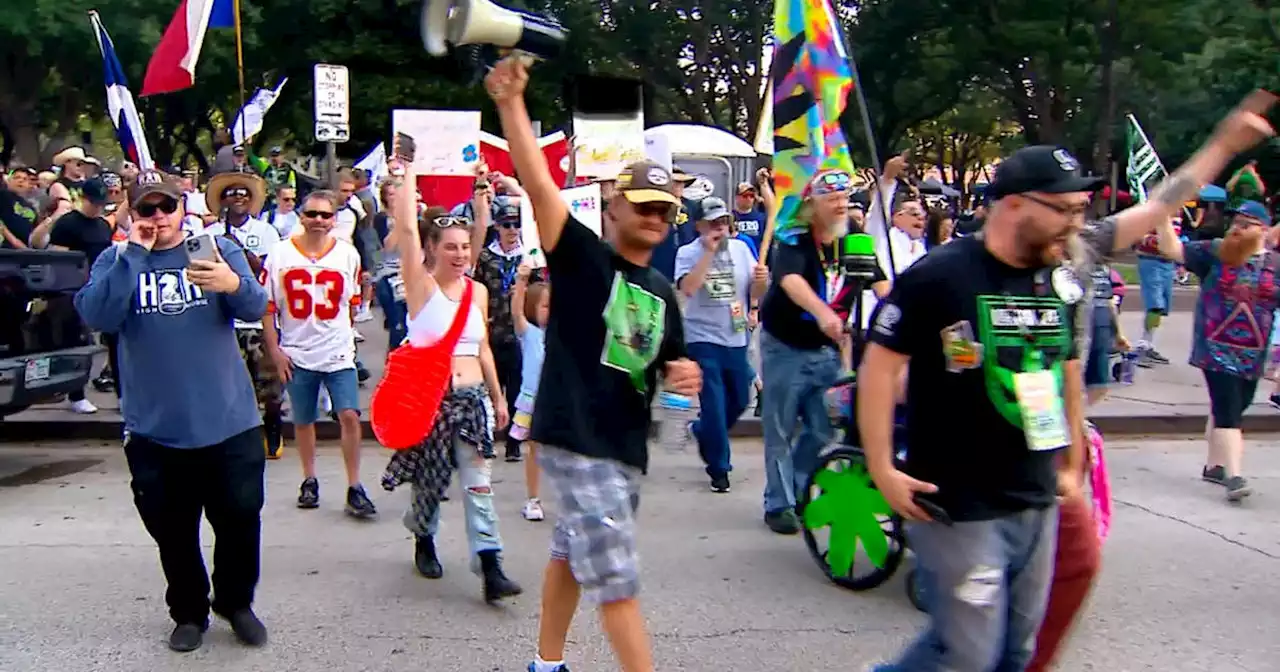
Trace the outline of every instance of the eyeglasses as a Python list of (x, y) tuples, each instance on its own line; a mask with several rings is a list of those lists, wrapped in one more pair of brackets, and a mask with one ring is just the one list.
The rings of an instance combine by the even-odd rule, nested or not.
[(229, 187), (223, 191), (221, 196), (223, 199), (232, 198), (247, 198), (251, 195), (249, 189), (242, 187)]
[(440, 228), (461, 227), (465, 228), (470, 227), (471, 221), (464, 217), (446, 215), (434, 218), (433, 223), (436, 227)]
[(1033, 195), (1029, 193), (1023, 193), (1018, 195), (1037, 204), (1047, 208), (1059, 214), (1073, 219), (1078, 218), (1082, 218), (1086, 215), (1088, 208), (1088, 204), (1072, 205), (1066, 205), (1053, 202)]
[(835, 193), (842, 193), (847, 191), (851, 188), (852, 180), (850, 175), (842, 171), (830, 171), (821, 174), (810, 183), (809, 192), (810, 196), (820, 196)]
[(172, 214), (178, 209), (178, 202), (174, 199), (167, 197), (157, 203), (144, 203), (137, 205), (134, 209), (144, 219), (153, 217), (158, 211), (167, 215)]
[(316, 219), (328, 220), (334, 217), (336, 213), (329, 211), (307, 210), (302, 213), (305, 217)]
[(507, 229), (521, 229), (521, 222), (518, 218), (513, 220), (507, 220), (496, 223), (500, 228)]
[(296, 197), (280, 197), (279, 196), (278, 201), (283, 202), (292, 202), (296, 201)]

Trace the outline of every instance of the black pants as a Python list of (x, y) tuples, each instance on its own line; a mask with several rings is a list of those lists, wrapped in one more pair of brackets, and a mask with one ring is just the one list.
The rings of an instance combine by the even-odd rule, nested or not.
[(201, 513), (207, 517), (215, 534), (212, 610), (225, 616), (251, 606), (260, 571), (261, 509), (264, 503), (264, 476), (265, 458), (261, 428), (254, 428), (212, 446), (196, 449), (167, 448), (140, 436), (129, 437), (125, 447), (135, 504), (146, 529), (157, 544), (167, 584), (166, 599), (171, 618), (177, 623), (207, 624), (210, 608), (210, 584), (200, 546)]
[(103, 333), (101, 336), (101, 344), (107, 348), (107, 366), (109, 373), (109, 377), (113, 385), (118, 400), (121, 396), (119, 376), (118, 351), (118, 336), (115, 334)]
[[(505, 343), (496, 343), (492, 345), (496, 371), (504, 395), (508, 403), (509, 417), (514, 418), (515, 412), (515, 403), (519, 394), (522, 382), (522, 353), (518, 342), (513, 341)], [(511, 438), (509, 432), (506, 439), (506, 456), (520, 455), (520, 441)]]

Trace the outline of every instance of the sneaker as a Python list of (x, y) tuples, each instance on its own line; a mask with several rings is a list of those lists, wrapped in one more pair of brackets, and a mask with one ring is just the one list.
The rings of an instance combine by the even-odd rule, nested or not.
[(318, 507), (319, 503), (319, 487), (318, 480), (313, 477), (304, 480), (301, 485), (297, 502), (297, 507), (303, 509), (314, 509)]
[(349, 515), (358, 518), (365, 519), (374, 517), (377, 513), (376, 508), (367, 495), (362, 485), (358, 485), (348, 488), (345, 511)]
[(710, 488), (712, 492), (721, 494), (730, 492), (730, 482), (727, 476), (719, 476), (711, 478)]
[(1219, 465), (1214, 466), (1205, 466), (1202, 470), (1202, 480), (1211, 483), (1219, 485), (1226, 485), (1227, 479), (1224, 466)]
[(71, 402), (70, 407), (72, 411), (78, 414), (95, 414), (99, 409), (87, 399), (81, 399), (77, 401)]
[(266, 458), (269, 460), (277, 460), (281, 458), (283, 454), (283, 437), (278, 431), (266, 432), (265, 442), (266, 440)]
[(513, 449), (507, 449), (505, 456), (505, 461), (509, 463), (518, 463), (522, 461), (523, 457), (519, 446), (517, 446)]
[(265, 645), (268, 640), (267, 630), (262, 622), (258, 618), (251, 609), (246, 608), (235, 612), (226, 617), (237, 639), (246, 646), (259, 647)]
[(202, 645), (205, 628), (198, 624), (185, 623), (176, 625), (168, 640), (168, 647), (175, 652), (190, 652), (199, 649)]
[(1157, 364), (1166, 365), (1170, 363), (1170, 360), (1152, 347), (1144, 351), (1144, 358)]
[(522, 506), (521, 514), (526, 521), (544, 521), (545, 515), (539, 499), (535, 498), (531, 498)]
[(91, 381), (91, 383), (95, 390), (101, 393), (107, 393), (115, 391), (115, 381), (105, 372)]
[(357, 330), (353, 329), (355, 341), (358, 343), (365, 341), (365, 337)]
[(529, 664), (526, 672), (570, 672), (569, 668), (563, 663), (557, 665), (551, 668), (544, 668), (540, 669), (535, 661), (531, 661)]
[(358, 309), (354, 321), (357, 323), (362, 323), (370, 321), (375, 317), (367, 307), (363, 307)]
[(799, 521), (795, 513), (794, 509), (789, 508), (778, 511), (769, 512), (764, 515), (764, 522), (774, 533), (785, 535), (796, 535), (800, 530), (799, 525)]
[(1235, 502), (1239, 501), (1253, 493), (1245, 478), (1238, 476), (1234, 476), (1227, 479), (1224, 484), (1226, 488), (1226, 497), (1228, 501)]
[(1269, 398), (1270, 405), (1280, 411), (1280, 394), (1276, 394), (1272, 393)]
[(365, 367), (362, 365), (357, 367), (357, 375), (358, 383), (362, 384), (368, 381), (372, 376), (371, 372)]

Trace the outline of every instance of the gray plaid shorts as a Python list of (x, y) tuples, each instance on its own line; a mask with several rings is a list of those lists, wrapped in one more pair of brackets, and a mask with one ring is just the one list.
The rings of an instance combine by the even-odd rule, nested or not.
[(586, 456), (560, 448), (539, 444), (537, 451), (539, 465), (557, 494), (557, 516), (550, 548), (552, 558), (566, 561), (588, 600), (598, 603), (608, 603), (636, 597), (639, 590), (639, 564), (637, 550), (635, 513), (638, 507), (640, 470), (616, 461)]

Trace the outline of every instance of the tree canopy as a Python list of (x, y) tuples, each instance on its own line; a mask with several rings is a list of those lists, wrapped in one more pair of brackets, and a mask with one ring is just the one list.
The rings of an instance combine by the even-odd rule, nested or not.
[[(879, 155), (914, 145), (931, 165), (949, 165), (957, 183), (973, 177), (977, 166), (1019, 142), (1063, 143), (1098, 170), (1123, 153), (1124, 114), (1136, 114), (1167, 164), (1182, 161), (1242, 95), (1256, 86), (1280, 91), (1280, 0), (1067, 0), (1051, 3), (1010, 0), (834, 0), (859, 72), (858, 91), (865, 97)], [(519, 4), (554, 15), (570, 32), (565, 56), (536, 66), (529, 96), (532, 114), (550, 129), (566, 123), (563, 79), (587, 73), (635, 78), (647, 84), (649, 124), (680, 121), (716, 125), (751, 140), (763, 106), (773, 0), (544, 0)], [(482, 109), (491, 130), (495, 122), (471, 67), (457, 58), (431, 59), (421, 47), (418, 23), (420, 0), (241, 0), (247, 92), (291, 78), (258, 139), (313, 154), (311, 69), (317, 61), (348, 66), (352, 84), (352, 139), (339, 151), (355, 156), (388, 136), (392, 108)], [(0, 161), (42, 162), (68, 142), (81, 142), (86, 132), (108, 156), (114, 144), (105, 119), (101, 66), (86, 12), (97, 8), (137, 94), (148, 60), (178, 3), (141, 0), (32, 0), (0, 5)], [(207, 165), (211, 132), (232, 118), (240, 104), (233, 30), (208, 32), (192, 89), (138, 101), (153, 152), (159, 162)], [(860, 120), (852, 140), (860, 166), (870, 163)], [(1280, 172), (1275, 146), (1258, 154), (1265, 174)]]

